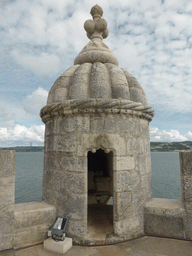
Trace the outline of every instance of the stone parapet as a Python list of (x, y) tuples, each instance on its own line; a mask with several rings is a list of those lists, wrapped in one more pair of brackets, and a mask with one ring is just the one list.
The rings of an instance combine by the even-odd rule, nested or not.
[(181, 183), (182, 197), (182, 201), (185, 212), (184, 213), (184, 225), (186, 234), (186, 238), (192, 240), (192, 151), (180, 151), (180, 159), (181, 179)]
[(15, 151), (0, 151), (0, 251), (13, 248), (12, 247), (13, 240), (14, 226), (14, 211), (15, 189)]
[(55, 207), (48, 204), (44, 202), (29, 202), (31, 203), (16, 204), (15, 206), (14, 217), (15, 221), (14, 226), (15, 230), (14, 235), (14, 241), (13, 246), (14, 248), (18, 248), (27, 246), (42, 242), (47, 238), (47, 232), (52, 224), (53, 224), (56, 216), (56, 211)]
[(185, 234), (184, 221), (183, 217), (184, 211), (181, 200), (169, 199), (164, 199), (154, 198), (146, 204), (144, 210), (144, 230), (146, 234), (153, 235), (168, 237), (185, 239)]

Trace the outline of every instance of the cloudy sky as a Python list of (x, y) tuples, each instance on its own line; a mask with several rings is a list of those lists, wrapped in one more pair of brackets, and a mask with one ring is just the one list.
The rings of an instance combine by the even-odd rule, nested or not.
[(39, 111), (46, 103), (48, 93), (55, 80), (68, 68), (72, 66), (75, 58), (82, 49), (89, 41), (83, 28), (84, 21), (91, 18), (90, 10), (93, 5), (98, 4), (104, 9), (104, 17), (108, 23), (109, 35), (105, 42), (118, 58), (120, 66), (128, 70), (134, 74), (146, 92), (149, 105), (155, 109), (156, 114), (150, 125), (151, 141), (177, 141), (192, 140), (192, 12), (192, 0), (184, 0), (92, 0), (1, 0), (0, 5), (0, 36), (1, 40), (0, 47), (1, 54), (0, 63), (0, 146), (27, 145), (31, 142), (35, 145), (43, 145), (44, 126), (39, 117)]

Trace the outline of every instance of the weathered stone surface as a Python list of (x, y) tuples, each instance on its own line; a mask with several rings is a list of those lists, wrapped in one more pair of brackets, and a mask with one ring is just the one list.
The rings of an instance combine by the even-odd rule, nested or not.
[(140, 178), (137, 172), (136, 174), (134, 170), (129, 170), (131, 171), (114, 171), (114, 190), (115, 192), (132, 191), (132, 189), (138, 185), (140, 181)]
[(180, 153), (180, 157), (181, 175), (181, 184), (182, 194), (182, 198), (184, 202), (191, 202), (192, 200), (192, 151), (181, 151)]
[(145, 233), (153, 235), (157, 235), (171, 237), (180, 238), (184, 238), (185, 236), (184, 230), (183, 211), (182, 205), (180, 200), (166, 199), (159, 199), (155, 198), (148, 202), (145, 207), (144, 214), (144, 221)]
[(87, 152), (88, 150), (93, 148), (94, 146), (94, 139), (96, 138), (96, 134), (87, 134), (83, 133), (81, 137), (79, 139), (77, 143), (78, 143), (77, 148), (77, 155), (80, 156), (87, 156)]
[(72, 220), (85, 220), (87, 215), (86, 214), (87, 211), (85, 206), (87, 205), (87, 195), (79, 194), (69, 194), (65, 196), (64, 197), (62, 201), (62, 197), (58, 203), (61, 204), (63, 203), (63, 213), (61, 214), (64, 214), (70, 218)]
[(111, 97), (111, 93), (110, 78), (108, 72), (108, 71), (105, 65), (99, 62), (94, 62), (96, 63), (93, 63), (90, 76), (90, 97), (93, 98), (109, 98)]
[(75, 237), (78, 237), (78, 239), (83, 238), (86, 236), (87, 232), (87, 221), (77, 220), (72, 220), (74, 221), (70, 221), (68, 227), (67, 232), (67, 234), (69, 237), (72, 236), (74, 237), (75, 240)]
[(51, 89), (48, 96), (47, 104), (49, 105), (53, 103), (57, 100), (58, 91), (55, 91), (59, 88), (62, 88), (66, 93), (66, 88), (67, 90), (67, 95), (64, 94), (64, 93), (61, 94), (65, 97), (59, 100), (62, 100), (60, 101), (66, 100), (66, 96), (69, 96), (68, 95), (68, 88), (70, 84), (72, 75), (79, 66), (80, 65), (76, 65), (68, 69), (56, 80)]
[(87, 207), (86, 209), (87, 203), (87, 194), (72, 194), (69, 192), (65, 194), (60, 191), (52, 190), (46, 187), (42, 190), (44, 191), (43, 196), (43, 200), (44, 200), (50, 204), (55, 206), (57, 211), (57, 215), (63, 215), (70, 218), (72, 221), (72, 219), (79, 220), (83, 220), (86, 218), (87, 214)]
[(15, 151), (0, 151), (0, 205), (0, 251), (12, 248), (13, 244), (14, 221), (14, 211), (15, 189)]
[(47, 237), (47, 232), (51, 225), (53, 224), (56, 217), (56, 211), (55, 207), (44, 202), (33, 202), (29, 203), (19, 204), (15, 205), (14, 218), (14, 225), (15, 229), (14, 236), (14, 248), (17, 248), (26, 246), (34, 244), (40, 242), (44, 241)]
[(76, 151), (76, 135), (72, 134), (67, 134), (64, 136), (60, 136), (62, 135), (55, 136), (54, 143), (54, 147), (56, 151), (72, 152)]
[(87, 187), (87, 173), (83, 172), (74, 172), (64, 171), (66, 172), (60, 171), (55, 170), (53, 171), (48, 171), (44, 182), (46, 188), (49, 189), (55, 190), (65, 194), (65, 193), (69, 193), (82, 194), (86, 193)]
[(13, 175), (14, 177), (15, 173), (15, 151), (11, 150), (5, 150), (7, 151), (2, 150), (1, 152), (0, 150), (0, 177), (12, 176)]
[(118, 114), (120, 115), (114, 115), (115, 120), (116, 124), (116, 132), (120, 134), (124, 133), (128, 133), (129, 135), (129, 132), (133, 130), (133, 118), (130, 116), (126, 116), (122, 114)]
[[(83, 133), (81, 137), (80, 136), (77, 143), (78, 143), (77, 155), (80, 156), (86, 156), (88, 151), (94, 148), (97, 149), (98, 149), (104, 145), (98, 144), (97, 138), (99, 138), (100, 134), (94, 134), (96, 133), (88, 134)], [(124, 138), (123, 138), (117, 134), (107, 134), (107, 139), (109, 142), (110, 146), (109, 150), (114, 150), (114, 154), (117, 156), (127, 155), (126, 154), (126, 147), (125, 143)], [(99, 141), (102, 143), (105, 141), (101, 140)], [(105, 135), (104, 133), (103, 135)]]
[(108, 68), (110, 74), (112, 85), (112, 98), (117, 99), (119, 98), (124, 99), (130, 99), (129, 90), (128, 84), (125, 76), (122, 70), (118, 66), (111, 64), (105, 64)]
[(6, 208), (10, 206), (14, 203), (15, 197), (15, 178), (12, 174), (11, 176), (0, 177), (0, 201), (1, 203), (0, 207), (4, 208), (5, 206)]
[(51, 153), (47, 152), (49, 153), (45, 153), (44, 160), (45, 158), (44, 169), (47, 170), (51, 170), (49, 171), (56, 170), (74, 172), (87, 172), (87, 157), (81, 156), (80, 157), (72, 155), (67, 154), (63, 152), (57, 152)]
[(81, 65), (76, 69), (71, 81), (71, 85), (69, 89), (69, 98), (72, 99), (84, 99), (88, 97), (89, 89), (89, 79), (90, 75), (89, 75), (91, 70), (92, 64), (88, 63), (85, 63)]
[(21, 229), (17, 229), (15, 230), (14, 239), (14, 249), (36, 244), (37, 243), (43, 242), (47, 237), (47, 233), (50, 226), (49, 224), (45, 225), (41, 225), (33, 226)]
[(94, 133), (103, 133), (104, 131), (105, 118), (102, 116), (94, 116), (90, 118), (90, 131)]
[(118, 156), (114, 158), (114, 160), (116, 164), (114, 168), (117, 171), (130, 170), (134, 169), (135, 165), (134, 164), (134, 157), (132, 156), (124, 156), (118, 157)]
[(76, 132), (89, 132), (90, 130), (90, 116), (85, 114), (86, 115), (80, 116), (82, 115), (77, 116), (76, 125)]
[(141, 153), (141, 149), (142, 145), (141, 146), (142, 140), (140, 138), (134, 137), (130, 137), (129, 139), (128, 137), (127, 146), (127, 153), (134, 155), (140, 154)]
[(182, 190), (182, 197), (183, 201), (192, 202), (192, 176), (186, 175), (184, 176), (182, 176), (181, 180), (182, 182), (182, 186), (181, 184)]
[(45, 152), (49, 152), (49, 151), (53, 152), (55, 149), (55, 136), (51, 135), (50, 136), (46, 136), (45, 139)]
[(192, 151), (180, 151), (180, 161), (181, 171), (182, 175), (187, 176), (192, 176)]
[(146, 97), (144, 91), (141, 89), (134, 87), (130, 87), (130, 99), (135, 102), (140, 102), (144, 104), (145, 105), (147, 105)]
[(1, 222), (1, 231), (3, 235), (6, 234), (11, 234), (13, 232), (14, 218), (13, 212), (14, 210), (14, 206), (13, 204), (7, 207), (1, 207), (0, 224)]
[(10, 249), (13, 247), (13, 235), (12, 233), (8, 233), (4, 232), (3, 235), (0, 235), (0, 251), (2, 251)]
[(125, 123), (126, 131), (123, 131), (127, 133), (124, 135), (128, 138), (135, 137), (137, 138), (141, 136), (140, 131), (140, 118), (139, 118), (135, 116), (127, 116), (127, 121)]
[(45, 224), (50, 225), (54, 222), (56, 215), (56, 211), (55, 207), (44, 202), (28, 202), (30, 203), (16, 204), (15, 206), (14, 215), (15, 221), (14, 223), (15, 229), (20, 229), (33, 226), (41, 225)]
[(180, 151), (180, 158), (181, 178), (181, 183), (182, 197), (182, 201), (184, 208), (184, 229), (187, 240), (188, 239), (192, 240), (192, 151)]
[(61, 135), (65, 135), (67, 131), (68, 132), (74, 132), (76, 129), (76, 125), (77, 117), (72, 116), (66, 117), (64, 115), (64, 117), (56, 119), (56, 126), (57, 134)]
[(115, 235), (127, 237), (125, 238), (130, 239), (136, 237), (137, 237), (143, 234), (143, 228), (140, 221), (141, 220), (136, 217), (131, 217), (133, 218), (123, 220), (116, 222), (115, 220), (114, 225), (115, 231)]
[(149, 139), (149, 124), (148, 120), (142, 119), (140, 119), (140, 135), (146, 136), (144, 137), (147, 139)]
[(104, 126), (104, 130), (108, 133), (116, 133), (117, 129), (118, 123), (114, 115), (110, 114), (106, 116), (105, 117)]
[(45, 136), (53, 135), (55, 132), (55, 120), (52, 120), (48, 121), (46, 126), (45, 127)]
[(191, 218), (192, 214), (190, 212), (190, 214), (186, 212), (185, 211), (183, 221), (184, 225), (185, 237), (187, 239), (192, 240), (192, 216)]
[(144, 175), (141, 175), (141, 192), (146, 201), (149, 201), (147, 200), (151, 199), (152, 195), (152, 188), (151, 173), (148, 173)]
[[(147, 105), (145, 93), (136, 79), (130, 72), (118, 67), (118, 63), (115, 57), (102, 40), (107, 36), (107, 23), (101, 17), (100, 7), (96, 6), (92, 9), (93, 21), (86, 21), (84, 26), (88, 36), (91, 40), (83, 49), (75, 60), (75, 66), (67, 70), (54, 84), (49, 94), (48, 105), (41, 110), (41, 117), (46, 126), (45, 156), (43, 190), (43, 199), (47, 202), (56, 206), (57, 214), (64, 214), (70, 218), (69, 231), (75, 242), (85, 244), (94, 242), (86, 239), (87, 231), (87, 212), (88, 194), (88, 189), (91, 190), (92, 196), (107, 190), (114, 196), (114, 229), (115, 235), (120, 236), (120, 240), (133, 238), (143, 234), (143, 208), (147, 200), (151, 199), (151, 181), (149, 129), (149, 122), (154, 114), (154, 110)], [(99, 155), (88, 160), (88, 155), (90, 151)], [(90, 161), (101, 161), (104, 166), (95, 165)], [(87, 171), (92, 173), (87, 179)], [(102, 166), (106, 169), (102, 175)], [(107, 156), (103, 154), (113, 152)], [(107, 178), (111, 181), (105, 183)]]
[(132, 217), (132, 194), (129, 190), (128, 192), (122, 192), (114, 193), (114, 203), (115, 201), (114, 210), (114, 216), (115, 216), (114, 220), (117, 221), (125, 219), (128, 219)]
[(82, 64), (87, 62), (90, 63), (100, 62), (103, 63), (113, 63), (117, 65), (118, 65), (118, 61), (116, 57), (114, 55), (108, 48), (106, 44), (101, 40), (101, 36), (100, 38), (95, 37), (97, 38), (92, 38), (92, 40), (87, 44), (76, 58), (74, 62), (74, 64)]
[(166, 215), (178, 215), (178, 216), (182, 215), (183, 211), (182, 203), (181, 200), (175, 199), (169, 199), (157, 198), (153, 198), (153, 199), (147, 202), (144, 209), (145, 211), (145, 213), (155, 214), (159, 214), (160, 216), (163, 212)]
[(185, 238), (184, 233), (184, 227), (183, 218), (179, 216), (169, 216), (161, 215), (145, 214), (145, 226), (144, 224), (145, 232), (146, 234), (163, 236), (175, 238)]
[[(117, 134), (109, 134), (108, 136), (112, 150), (113, 148), (115, 152), (115, 156), (126, 156), (126, 144), (124, 138)], [(115, 166), (114, 169), (116, 168)]]

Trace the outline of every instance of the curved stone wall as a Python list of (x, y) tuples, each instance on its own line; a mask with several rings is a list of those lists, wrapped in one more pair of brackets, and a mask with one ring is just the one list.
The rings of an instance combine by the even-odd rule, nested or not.
[(137, 117), (116, 114), (107, 115), (103, 114), (99, 115), (78, 115), (56, 118), (46, 123), (45, 144), (45, 162), (44, 171), (43, 200), (55, 206), (57, 210), (58, 215), (62, 214), (70, 218), (68, 230), (68, 235), (71, 236), (76, 243), (95, 243), (87, 239), (87, 173), (88, 169), (87, 164), (87, 155), (88, 151), (95, 152), (99, 147), (107, 151), (113, 151), (113, 190), (114, 204), (113, 208), (114, 216), (113, 222), (114, 230), (114, 236), (120, 237), (124, 240), (140, 236), (143, 232), (143, 208), (145, 204), (151, 197), (151, 178), (150, 157), (149, 130), (148, 121)]

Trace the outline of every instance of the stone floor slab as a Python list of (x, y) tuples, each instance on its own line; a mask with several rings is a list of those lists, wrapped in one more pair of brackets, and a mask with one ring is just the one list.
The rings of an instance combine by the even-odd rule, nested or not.
[[(153, 237), (146, 236), (141, 238), (113, 245), (106, 246), (93, 246), (89, 247), (85, 246), (77, 246), (75, 245), (66, 253), (63, 255), (68, 256), (114, 256), (173, 256), (192, 256), (192, 241), (186, 241), (182, 240)], [(44, 250), (43, 244), (31, 247), (20, 250), (3, 252), (0, 253), (1, 256), (62, 256), (63, 254), (60, 254)]]

